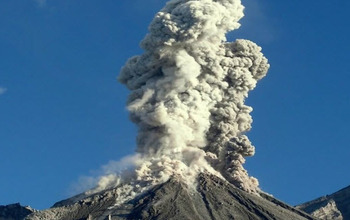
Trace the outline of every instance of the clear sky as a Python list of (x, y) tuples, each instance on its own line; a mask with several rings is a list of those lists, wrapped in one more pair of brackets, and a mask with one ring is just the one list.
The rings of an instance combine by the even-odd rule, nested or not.
[[(133, 152), (135, 148), (136, 127), (129, 122), (125, 104), (128, 92), (116, 79), (121, 67), (130, 56), (142, 53), (138, 45), (155, 13), (165, 4), (166, 0), (12, 0), (0, 2), (0, 205), (19, 202), (37, 209), (49, 208), (55, 202), (72, 195), (76, 184), (82, 176), (93, 176), (100, 167)], [(268, 76), (260, 82), (247, 101), (253, 108), (253, 129), (248, 134), (256, 149), (256, 155), (248, 160), (246, 166), (250, 174), (259, 179), (261, 188), (277, 198), (294, 205), (335, 191), (350, 184), (349, 160), (350, 152), (349, 144), (350, 102), (349, 82), (350, 78), (350, 16), (348, 12), (350, 1), (341, 0), (337, 1), (322, 0), (312, 1), (241, 0), (246, 7), (241, 29), (229, 34), (229, 39), (246, 38), (260, 45), (271, 66)]]

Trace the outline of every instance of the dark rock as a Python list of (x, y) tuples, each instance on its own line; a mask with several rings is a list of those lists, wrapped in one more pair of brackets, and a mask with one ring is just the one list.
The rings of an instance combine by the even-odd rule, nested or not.
[(6, 206), (0, 206), (0, 220), (21, 220), (23, 219), (30, 214), (36, 211), (30, 208), (31, 207), (26, 207), (22, 206), (18, 203), (14, 203), (16, 204), (4, 205)]

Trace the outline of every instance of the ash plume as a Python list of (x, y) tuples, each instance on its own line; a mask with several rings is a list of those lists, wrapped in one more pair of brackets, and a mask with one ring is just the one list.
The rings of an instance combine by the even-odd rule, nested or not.
[(131, 90), (127, 106), (130, 113), (131, 120), (138, 125), (137, 152), (142, 156), (142, 161), (136, 171), (140, 179), (144, 178), (153, 181), (161, 181), (172, 175), (187, 176), (194, 176), (199, 172), (210, 172), (223, 177), (235, 185), (249, 192), (257, 192), (258, 183), (256, 179), (249, 176), (242, 165), (245, 161), (245, 157), (254, 155), (255, 150), (245, 133), (250, 130), (252, 121), (250, 113), (253, 109), (243, 103), (249, 91), (253, 89), (258, 81), (266, 75), (269, 65), (259, 46), (249, 40), (237, 40), (233, 42), (227, 42), (225, 34), (240, 27), (238, 22), (243, 16), (243, 7), (240, 0), (171, 0), (166, 5), (155, 17), (149, 27), (149, 32), (141, 43), (144, 54), (130, 58), (122, 69), (118, 79)]
[(94, 190), (86, 193), (92, 194), (105, 188), (117, 187), (120, 203), (130, 199), (150, 186), (164, 182), (171, 177), (176, 177), (191, 186), (195, 185), (198, 174), (203, 172), (213, 174), (248, 192), (255, 193), (259, 190), (257, 180), (249, 175), (243, 167), (246, 157), (254, 155), (255, 149), (245, 134), (251, 127), (252, 119), (250, 115), (252, 108), (243, 104), (250, 90), (254, 89), (258, 80), (265, 76), (269, 67), (267, 60), (261, 52), (261, 48), (251, 41), (241, 39), (227, 43), (225, 34), (240, 27), (239, 21), (243, 16), (243, 7), (240, 0), (170, 0), (162, 10), (156, 14), (149, 27), (149, 32), (141, 43), (144, 54), (130, 58), (122, 69), (118, 79), (122, 83), (131, 91), (127, 105), (131, 119), (138, 127), (136, 158), (132, 163), (133, 168), (122, 173), (120, 177), (111, 173), (102, 177)]

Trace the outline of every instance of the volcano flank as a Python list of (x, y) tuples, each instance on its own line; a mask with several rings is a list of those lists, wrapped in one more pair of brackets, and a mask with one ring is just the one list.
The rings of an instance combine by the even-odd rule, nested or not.
[(112, 189), (101, 192), (79, 200), (76, 197), (56, 203), (53, 208), (30, 215), (26, 219), (31, 220), (54, 219), (76, 220), (91, 219), (134, 220), (139, 219), (176, 220), (180, 219), (187, 220), (205, 220), (222, 219), (255, 220), (264, 219), (268, 220), (277, 219), (285, 220), (289, 219), (298, 220), (307, 219), (312, 220), (314, 218), (305, 213), (271, 197), (263, 193), (259, 196), (250, 194), (219, 178), (213, 175), (203, 174), (198, 175), (198, 184), (195, 189), (191, 188), (176, 178), (171, 178), (164, 183), (154, 186), (150, 190), (119, 206), (114, 206), (115, 202), (118, 198), (118, 194), (116, 189)]

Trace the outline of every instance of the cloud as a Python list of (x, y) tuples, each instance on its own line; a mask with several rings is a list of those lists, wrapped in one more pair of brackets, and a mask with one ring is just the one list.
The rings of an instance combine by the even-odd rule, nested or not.
[(194, 182), (199, 173), (209, 173), (224, 178), (229, 182), (250, 193), (260, 192), (257, 179), (249, 176), (243, 165), (246, 157), (254, 155), (255, 149), (245, 134), (250, 130), (252, 121), (250, 106), (245, 105), (245, 99), (250, 91), (254, 89), (258, 81), (265, 76), (269, 68), (268, 60), (264, 57), (259, 46), (248, 40), (237, 40), (233, 42), (226, 42), (226, 33), (240, 27), (239, 21), (243, 16), (243, 7), (240, 0), (170, 0), (154, 18), (149, 27), (149, 32), (140, 44), (145, 53), (130, 58), (121, 70), (118, 80), (131, 90), (127, 107), (132, 121), (138, 125), (137, 154), (126, 157), (117, 162), (112, 161), (105, 165), (94, 176), (80, 178), (75, 188), (79, 190), (85, 190), (95, 185), (93, 189), (86, 192), (86, 196), (105, 189), (117, 187), (119, 201), (124, 201), (144, 192), (147, 188), (165, 181), (174, 176), (189, 186), (195, 186)]
[(6, 93), (7, 89), (8, 88), (0, 87), (0, 95), (4, 95), (2, 94)]
[(46, 4), (47, 0), (34, 0), (38, 5), (40, 7), (44, 7)]
[[(240, 188), (253, 193), (258, 191), (258, 183), (255, 178), (251, 178), (243, 167), (246, 157), (254, 155), (255, 149), (245, 134), (251, 129), (252, 118), (250, 114), (252, 107), (245, 105), (245, 99), (248, 95), (249, 91), (254, 89), (258, 81), (265, 76), (269, 67), (268, 61), (261, 52), (261, 48), (251, 41), (245, 40), (237, 40), (233, 42), (226, 42), (226, 33), (238, 29), (240, 25), (239, 20), (244, 16), (243, 7), (240, 0), (171, 0), (154, 18), (149, 27), (149, 32), (140, 44), (145, 53), (141, 55), (130, 58), (122, 69), (118, 78), (120, 82), (126, 85), (131, 91), (129, 98), (128, 107), (132, 121), (138, 125), (137, 150), (145, 159), (145, 163), (136, 170), (138, 180), (144, 180), (154, 183), (160, 182), (173, 175), (180, 176), (187, 180), (191, 172), (197, 173), (205, 171), (213, 174), (218, 172), (230, 182)], [(253, 9), (258, 12), (260, 7), (248, 7)]]
[(266, 4), (262, 4), (260, 0), (246, 0), (244, 5), (245, 7), (244, 11), (245, 17), (241, 21), (242, 26), (235, 32), (231, 32), (229, 35), (229, 39), (241, 38), (246, 39), (251, 39), (258, 42), (267, 44), (272, 43), (278, 38), (279, 32), (275, 27), (274, 20), (271, 16), (267, 7)]
[(92, 192), (97, 192), (105, 189), (110, 187), (118, 185), (120, 180), (120, 175), (126, 175), (128, 174), (127, 170), (135, 167), (136, 165), (141, 163), (141, 159), (139, 154), (134, 154), (132, 155), (128, 155), (124, 157), (117, 161), (110, 161), (99, 169), (90, 171), (91, 175), (85, 176), (80, 176), (77, 181), (73, 182), (69, 188), (67, 194), (70, 196), (86, 191), (91, 193)]

